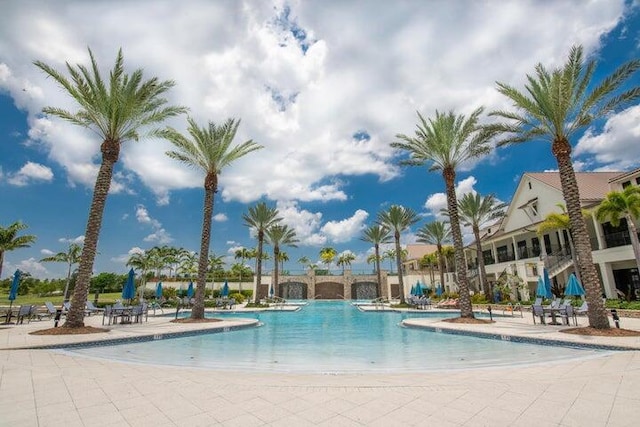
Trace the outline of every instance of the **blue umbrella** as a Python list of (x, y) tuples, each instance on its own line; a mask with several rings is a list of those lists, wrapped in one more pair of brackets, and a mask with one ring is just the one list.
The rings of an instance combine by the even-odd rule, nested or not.
[(272, 298), (274, 295), (274, 288), (272, 283), (270, 286), (269, 293)]
[(135, 282), (134, 284), (135, 274), (133, 268), (131, 268), (128, 274), (128, 277), (125, 285), (122, 292), (122, 298), (126, 300), (130, 300), (134, 298), (135, 296)]
[(193, 284), (190, 280), (187, 291), (187, 297), (192, 299), (194, 291), (193, 286)]
[(547, 287), (544, 282), (544, 278), (539, 276), (536, 291), (536, 296), (538, 296), (546, 298), (552, 298), (552, 295), (550, 291)]
[(9, 294), (8, 298), (11, 303), (10, 304), (14, 303), (13, 302), (16, 298), (19, 285), (21, 277), (21, 273), (19, 269), (17, 269), (14, 274), (13, 280), (11, 285)]
[(582, 286), (574, 274), (572, 273), (569, 278), (568, 282), (565, 289), (565, 295), (572, 296), (581, 296), (585, 294), (585, 292)]
[(548, 298), (553, 298), (553, 295), (551, 291), (551, 282), (547, 268), (543, 268), (543, 276), (544, 284), (547, 290)]
[(438, 285), (436, 289), (436, 294), (438, 297), (442, 295), (443, 294), (443, 290), (441, 285)]
[(221, 290), (221, 296), (225, 297), (228, 296), (229, 292), (229, 289), (227, 281), (225, 281), (223, 286)]
[(157, 299), (161, 299), (163, 295), (162, 281), (157, 284), (156, 293), (156, 297)]

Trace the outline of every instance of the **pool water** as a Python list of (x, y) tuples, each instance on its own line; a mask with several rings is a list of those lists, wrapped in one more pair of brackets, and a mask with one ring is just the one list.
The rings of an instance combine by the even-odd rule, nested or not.
[(404, 328), (399, 325), (402, 320), (410, 317), (443, 316), (442, 312), (409, 313), (387, 312), (362, 312), (349, 303), (313, 301), (296, 312), (279, 311), (275, 312), (231, 313), (222, 317), (250, 317), (259, 319), (263, 326), (224, 333), (209, 334), (139, 343), (72, 349), (67, 350), (71, 353), (136, 363), (183, 366), (225, 370), (241, 370), (321, 373), (376, 372), (411, 372), (492, 367), (534, 364), (604, 355), (606, 351), (529, 344), (438, 333), (412, 328)]

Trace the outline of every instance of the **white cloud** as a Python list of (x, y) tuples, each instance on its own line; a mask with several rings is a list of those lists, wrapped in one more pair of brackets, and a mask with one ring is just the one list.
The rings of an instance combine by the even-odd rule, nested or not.
[(38, 260), (32, 257), (20, 261), (16, 264), (6, 261), (3, 267), (3, 274), (7, 275), (6, 277), (12, 276), (17, 268), (18, 269), (23, 272), (27, 272), (35, 278), (44, 279), (50, 277), (49, 273), (45, 266)]
[[(428, 210), (429, 214), (439, 219), (444, 217), (441, 213), (441, 209), (447, 209), (447, 200), (446, 193), (434, 193), (428, 197), (424, 205), (424, 207)], [(459, 198), (465, 194), (470, 193), (475, 194), (476, 192), (473, 186), (478, 182), (474, 176), (470, 176), (457, 183), (455, 189), (457, 198)]]
[(319, 232), (322, 218), (322, 213), (318, 212), (315, 213), (299, 208), (297, 202), (288, 202), (278, 202), (276, 206), (280, 215), (283, 219), (283, 223), (291, 227), (295, 230), (297, 237), (300, 241), (300, 245), (307, 246), (317, 246), (325, 244), (328, 238)]
[[(564, 60), (570, 44), (582, 44), (589, 53), (599, 48), (601, 37), (620, 20), (625, 6), (624, 0), (593, 2), (578, 8), (574, 2), (470, 2), (431, 2), (377, 3), (375, 8), (367, 8), (358, 3), (337, 1), (291, 3), (288, 15), (282, 2), (227, 2), (193, 1), (183, 6), (168, 0), (155, 1), (152, 8), (145, 2), (119, 2), (116, 8), (105, 0), (89, 2), (69, 0), (63, 8), (46, 2), (13, 2), (4, 6), (0, 22), (0, 85), (28, 115), (29, 137), (49, 154), (50, 159), (63, 167), (70, 185), (94, 186), (101, 141), (96, 136), (63, 122), (41, 117), (40, 111), (45, 104), (74, 110), (71, 99), (31, 64), (37, 58), (63, 70), (64, 61), (87, 63), (86, 46), (91, 46), (99, 63), (107, 70), (120, 46), (124, 46), (126, 69), (144, 68), (146, 76), (174, 79), (178, 84), (169, 94), (170, 101), (188, 106), (195, 119), (204, 124), (211, 116), (220, 121), (229, 116), (243, 118), (237, 142), (251, 138), (265, 147), (228, 167), (219, 177), (222, 199), (250, 202), (262, 197), (285, 201), (346, 201), (343, 176), (373, 175), (383, 182), (399, 174), (389, 144), (397, 132), (412, 133), (416, 109), (430, 115), (436, 108), (468, 112), (482, 102), (489, 109), (507, 105), (495, 90), (495, 80), (519, 84), (537, 61), (552, 65)], [(202, 187), (202, 176), (164, 156), (169, 144), (163, 141), (125, 142), (117, 169), (131, 171), (155, 194), (158, 205), (168, 204), (172, 190)], [(114, 176), (112, 192), (129, 192), (132, 185), (126, 176)], [(321, 243), (323, 235), (308, 233), (305, 241)], [(184, 118), (169, 121), (175, 128), (184, 129)], [(306, 40), (293, 33), (293, 28), (305, 30)], [(368, 138), (353, 138), (357, 132), (365, 132)], [(565, 16), (571, 16), (571, 26), (565, 25)]]
[(55, 254), (56, 253), (48, 249), (41, 249), (40, 253), (46, 257), (50, 256)]
[(597, 162), (609, 170), (626, 170), (637, 166), (640, 155), (640, 143), (640, 106), (636, 105), (610, 117), (606, 122), (602, 131), (597, 133), (593, 128), (588, 129), (578, 142), (574, 153), (576, 157), (594, 156)]
[(17, 186), (25, 186), (40, 181), (49, 182), (53, 180), (53, 171), (47, 166), (32, 162), (27, 162), (19, 171), (14, 174), (8, 174), (7, 183)]
[(85, 237), (84, 235), (80, 235), (74, 238), (59, 238), (58, 241), (62, 243), (73, 243), (81, 245), (85, 244), (84, 243)]
[(337, 221), (328, 221), (321, 229), (322, 232), (327, 235), (330, 240), (335, 243), (341, 243), (350, 241), (353, 238), (359, 235), (362, 230), (366, 227), (365, 222), (369, 215), (365, 210), (358, 209), (352, 217)]
[(146, 251), (138, 247), (133, 247), (125, 254), (121, 254), (111, 258), (110, 261), (116, 263), (125, 265), (133, 254), (144, 254), (145, 252)]
[(213, 221), (220, 222), (224, 222), (228, 220), (228, 216), (223, 213), (219, 213), (217, 214), (216, 214), (212, 217)]
[(150, 226), (153, 230), (153, 232), (144, 238), (143, 241), (161, 245), (170, 243), (174, 240), (169, 233), (162, 226), (161, 222), (153, 218), (149, 215), (148, 211), (144, 205), (138, 204), (135, 208), (136, 219), (140, 223)]

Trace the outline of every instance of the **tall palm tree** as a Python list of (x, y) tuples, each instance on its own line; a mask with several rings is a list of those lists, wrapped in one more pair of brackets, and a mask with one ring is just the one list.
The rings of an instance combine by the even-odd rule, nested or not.
[(213, 281), (214, 280), (216, 273), (224, 273), (225, 259), (224, 255), (217, 255), (213, 252), (208, 255), (207, 261), (207, 273), (209, 273)]
[(273, 290), (275, 295), (279, 295), (278, 284), (278, 276), (279, 270), (278, 266), (282, 252), (280, 251), (280, 247), (283, 246), (297, 247), (296, 245), (299, 241), (296, 237), (296, 231), (286, 225), (280, 224), (275, 224), (266, 230), (265, 235), (267, 240), (273, 247), (274, 271), (274, 277)]
[(242, 272), (244, 268), (245, 260), (249, 258), (250, 258), (250, 253), (249, 249), (242, 247), (236, 250), (235, 249), (234, 255), (235, 259), (239, 259), (241, 260), (241, 264), (243, 268), (239, 270), (239, 290), (242, 291)]
[(483, 197), (478, 194), (466, 193), (458, 201), (458, 206), (460, 218), (465, 226), (470, 226), (474, 235), (477, 257), (480, 284), (488, 301), (491, 301), (491, 289), (487, 281), (480, 234), (480, 226), (504, 216), (505, 211), (507, 204), (498, 202), (492, 194)]
[(330, 274), (330, 266), (331, 264), (334, 260), (337, 255), (337, 250), (336, 252), (335, 248), (329, 247), (325, 247), (320, 250), (319, 255), (322, 262), (327, 265), (327, 273)]
[(36, 239), (36, 235), (26, 235), (18, 236), (17, 234), (28, 227), (27, 225), (17, 221), (5, 228), (5, 227), (0, 226), (0, 278), (1, 276), (5, 252), (14, 250), (20, 248), (25, 248), (30, 247), (32, 243), (34, 243)]
[(70, 309), (66, 317), (64, 327), (79, 328), (84, 326), (84, 311), (89, 289), (106, 200), (110, 188), (114, 166), (118, 161), (122, 144), (129, 140), (140, 140), (140, 131), (151, 126), (150, 134), (157, 134), (157, 126), (166, 119), (186, 112), (186, 108), (166, 105), (167, 101), (163, 96), (174, 84), (173, 80), (161, 81), (154, 77), (148, 80), (143, 80), (143, 70), (139, 69), (130, 74), (125, 73), (122, 50), (119, 50), (114, 67), (110, 72), (108, 81), (104, 80), (91, 50), (88, 50), (92, 66), (88, 67), (79, 64), (74, 67), (67, 63), (67, 70), (71, 79), (41, 61), (33, 63), (49, 76), (53, 78), (78, 105), (79, 109), (76, 113), (55, 107), (44, 107), (43, 112), (48, 115), (55, 116), (92, 131), (102, 139), (101, 147), (102, 161), (97, 175), (85, 233), (85, 239)]
[(479, 120), (484, 108), (477, 108), (468, 118), (463, 115), (455, 115), (454, 112), (442, 113), (436, 111), (435, 118), (426, 120), (418, 112), (419, 120), (415, 136), (397, 135), (399, 141), (391, 144), (392, 146), (406, 151), (410, 157), (400, 163), (407, 165), (422, 165), (426, 163), (430, 164), (429, 171), (441, 171), (445, 182), (447, 199), (447, 204), (455, 252), (457, 277), (459, 292), (459, 302), (461, 310), (461, 317), (468, 318), (474, 318), (472, 308), (467, 273), (466, 263), (464, 262), (463, 243), (459, 220), (457, 199), (455, 191), (456, 170), (464, 163), (489, 153), (491, 149), (490, 141), (493, 135), (492, 130), (486, 130), (479, 126)]
[(445, 258), (443, 250), (443, 243), (451, 241), (452, 234), (448, 223), (441, 221), (435, 221), (424, 224), (416, 233), (417, 241), (428, 244), (436, 245), (438, 265), (440, 276), (440, 282), (441, 286), (444, 286), (444, 282)]
[(380, 244), (392, 242), (389, 228), (379, 224), (374, 224), (364, 230), (360, 239), (361, 240), (370, 243), (374, 245), (374, 258), (377, 277), (377, 296), (381, 298), (382, 294), (381, 272), (380, 265), (381, 261), (380, 250)]
[(393, 262), (395, 261), (396, 257), (396, 252), (395, 248), (390, 248), (383, 253), (381, 257), (382, 260), (389, 260), (390, 268), (389, 270), (392, 275), (393, 273)]
[(263, 246), (266, 230), (283, 220), (278, 216), (279, 212), (276, 208), (268, 207), (263, 201), (254, 206), (250, 207), (247, 214), (243, 214), (243, 218), (245, 225), (253, 229), (256, 233), (258, 241), (258, 245), (256, 253), (256, 290), (253, 297), (256, 304), (259, 300), (258, 293), (261, 286), (262, 265), (263, 255)]
[(337, 263), (337, 265), (342, 267), (342, 273), (344, 276), (345, 268), (349, 266), (350, 267), (352, 262), (356, 259), (355, 255), (351, 252), (347, 251), (342, 253), (338, 256)]
[(310, 259), (306, 256), (302, 256), (296, 261), (304, 267), (308, 267), (310, 263)]
[(636, 85), (620, 93), (622, 87), (640, 67), (640, 60), (634, 59), (624, 64), (598, 84), (592, 81), (597, 63), (593, 60), (584, 63), (582, 46), (572, 46), (566, 64), (549, 72), (541, 63), (535, 67), (535, 75), (528, 75), (524, 93), (506, 83), (497, 83), (498, 91), (513, 102), (513, 110), (494, 111), (490, 114), (507, 121), (488, 126), (493, 131), (505, 134), (497, 145), (513, 144), (537, 140), (551, 142), (551, 150), (557, 162), (563, 195), (569, 216), (580, 274), (585, 285), (586, 299), (589, 305), (588, 317), (590, 326), (599, 329), (609, 329), (609, 323), (601, 296), (601, 285), (593, 261), (587, 227), (581, 211), (580, 196), (571, 157), (572, 146), (570, 140), (575, 134), (610, 114), (631, 104), (640, 97), (640, 88)]
[(403, 276), (402, 267), (402, 250), (400, 244), (401, 233), (409, 228), (419, 220), (417, 213), (411, 209), (397, 205), (393, 205), (386, 211), (378, 212), (377, 222), (379, 225), (388, 228), (393, 234), (395, 245), (396, 263), (398, 274), (400, 298), (400, 303), (405, 304), (405, 297)]
[(76, 243), (70, 243), (67, 252), (60, 252), (54, 255), (44, 258), (39, 261), (44, 262), (63, 262), (67, 263), (68, 267), (68, 271), (63, 296), (65, 303), (69, 300), (68, 296), (68, 292), (72, 273), (73, 265), (77, 264), (80, 260), (80, 256), (82, 251), (82, 246)]
[[(440, 259), (439, 255), (437, 252), (424, 255), (420, 261), (421, 268), (425, 268), (425, 267), (429, 269), (430, 277), (430, 281), (432, 284), (435, 282), (434, 267), (439, 264), (439, 259)], [(442, 280), (443, 275), (441, 275)]]
[(613, 191), (607, 194), (606, 198), (602, 201), (596, 210), (596, 217), (601, 221), (608, 221), (615, 227), (620, 226), (621, 218), (625, 218), (630, 236), (636, 262), (638, 268), (640, 269), (640, 245), (638, 241), (638, 233), (634, 221), (640, 218), (640, 187), (632, 185), (627, 187), (621, 192), (617, 191)]
[(181, 276), (189, 278), (189, 280), (192, 280), (193, 276), (197, 274), (199, 258), (199, 255), (195, 252), (184, 250), (179, 257), (179, 263), (176, 272), (181, 274)]
[(206, 286), (206, 277), (211, 235), (211, 227), (215, 193), (218, 191), (218, 176), (224, 169), (235, 161), (254, 151), (263, 148), (251, 140), (232, 146), (241, 120), (229, 119), (221, 126), (209, 121), (208, 126), (200, 127), (192, 118), (188, 118), (188, 132), (190, 137), (185, 136), (173, 128), (166, 129), (160, 134), (174, 145), (176, 150), (167, 152), (168, 156), (204, 173), (204, 204), (200, 251), (195, 299), (191, 315), (192, 319), (204, 319), (204, 302)]

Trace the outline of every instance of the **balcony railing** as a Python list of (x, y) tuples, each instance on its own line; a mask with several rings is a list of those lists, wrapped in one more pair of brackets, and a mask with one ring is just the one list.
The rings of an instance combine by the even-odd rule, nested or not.
[(559, 250), (543, 257), (543, 261), (546, 269), (551, 271), (562, 265), (572, 260), (571, 251), (567, 248), (563, 248)]
[(612, 233), (604, 234), (604, 238), (606, 246), (606, 248), (610, 248), (622, 246), (629, 245), (631, 244), (631, 240), (630, 235), (628, 231), (623, 231), (617, 232)]

